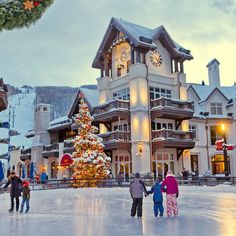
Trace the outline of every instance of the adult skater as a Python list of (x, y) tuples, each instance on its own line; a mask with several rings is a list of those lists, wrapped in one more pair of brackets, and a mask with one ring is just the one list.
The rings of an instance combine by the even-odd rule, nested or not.
[(169, 218), (172, 214), (175, 216), (179, 215), (178, 214), (177, 199), (179, 195), (178, 183), (177, 182), (171, 170), (169, 170), (165, 179), (162, 184), (162, 186), (165, 190), (166, 188), (166, 209), (167, 215)]
[(15, 175), (15, 171), (11, 171), (9, 178), (4, 188), (5, 189), (10, 185), (11, 185), (10, 189), (11, 207), (9, 210), (9, 211), (11, 214), (14, 210), (14, 198), (16, 202), (16, 212), (18, 212), (19, 208), (19, 197), (21, 196), (22, 186), (22, 180), (18, 177)]
[(136, 172), (134, 180), (131, 183), (129, 191), (130, 191), (131, 196), (133, 200), (131, 211), (131, 215), (133, 218), (136, 214), (137, 213), (138, 218), (141, 218), (142, 216), (142, 209), (143, 193), (145, 193), (145, 198), (148, 194), (148, 193), (146, 189), (145, 185), (141, 179), (140, 178), (140, 174)]

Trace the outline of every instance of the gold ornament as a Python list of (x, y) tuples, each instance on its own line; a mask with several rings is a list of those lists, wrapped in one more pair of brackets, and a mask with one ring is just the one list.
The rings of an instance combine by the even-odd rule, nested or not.
[(24, 4), (25, 11), (26, 10), (30, 10), (34, 8), (34, 4), (33, 1), (26, 0), (23, 4)]

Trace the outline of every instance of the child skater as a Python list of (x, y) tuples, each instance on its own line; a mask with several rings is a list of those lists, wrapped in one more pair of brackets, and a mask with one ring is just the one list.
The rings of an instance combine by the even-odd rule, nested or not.
[(148, 191), (148, 194), (153, 194), (154, 209), (154, 213), (155, 217), (158, 217), (158, 213), (160, 213), (159, 216), (162, 217), (163, 217), (164, 208), (163, 207), (163, 199), (162, 192), (161, 179), (160, 177), (156, 179), (155, 183), (152, 187), (150, 191)]
[(24, 212), (23, 211), (23, 209), (26, 202), (26, 209), (25, 213), (28, 213), (30, 207), (29, 203), (30, 199), (30, 192), (29, 183), (28, 181), (24, 181), (23, 183), (22, 196), (21, 208), (20, 213)]

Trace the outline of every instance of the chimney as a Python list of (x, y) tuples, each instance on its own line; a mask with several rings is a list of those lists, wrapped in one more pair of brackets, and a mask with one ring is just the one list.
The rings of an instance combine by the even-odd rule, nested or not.
[(220, 64), (218, 60), (216, 59), (211, 60), (209, 63), (208, 63), (206, 67), (208, 68), (208, 75), (209, 81), (209, 85), (213, 87), (220, 87), (220, 83), (219, 66)]

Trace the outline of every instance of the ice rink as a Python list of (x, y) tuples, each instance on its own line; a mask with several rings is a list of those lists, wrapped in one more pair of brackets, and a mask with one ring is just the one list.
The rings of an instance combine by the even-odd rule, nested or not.
[(95, 189), (97, 188), (83, 189), (73, 189), (36, 191), (32, 192), (31, 201), (31, 208), (29, 214), (12, 213), (8, 213), (9, 205), (9, 194), (0, 194), (0, 235), (4, 236), (101, 236), (156, 235), (162, 235), (189, 236), (193, 235), (208, 236), (216, 235), (229, 236), (236, 236), (236, 195), (235, 191), (236, 187), (227, 187), (221, 189), (217, 187), (190, 187), (186, 186), (180, 188), (179, 207), (179, 216), (176, 218), (166, 218), (160, 219), (153, 217), (153, 210), (152, 195), (144, 199), (144, 211), (142, 219), (132, 218), (130, 216), (131, 199), (127, 188)]

